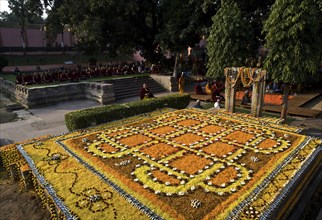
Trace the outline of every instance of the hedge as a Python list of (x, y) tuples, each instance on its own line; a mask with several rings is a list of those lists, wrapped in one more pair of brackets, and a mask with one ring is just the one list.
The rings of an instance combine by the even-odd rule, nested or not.
[(72, 131), (80, 129), (84, 129), (92, 126), (108, 122), (125, 118), (132, 116), (141, 114), (164, 108), (170, 108), (181, 109), (185, 108), (189, 105), (190, 101), (190, 95), (186, 94), (175, 94), (171, 95), (162, 97), (147, 99), (137, 101), (124, 104), (114, 104), (80, 110), (68, 113), (65, 116), (65, 123), (68, 130)]

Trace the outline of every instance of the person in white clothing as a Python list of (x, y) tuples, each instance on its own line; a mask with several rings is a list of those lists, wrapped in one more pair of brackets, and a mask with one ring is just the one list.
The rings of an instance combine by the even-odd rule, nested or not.
[(220, 109), (221, 108), (220, 105), (220, 99), (216, 99), (218, 100), (214, 103), (214, 108), (216, 109)]

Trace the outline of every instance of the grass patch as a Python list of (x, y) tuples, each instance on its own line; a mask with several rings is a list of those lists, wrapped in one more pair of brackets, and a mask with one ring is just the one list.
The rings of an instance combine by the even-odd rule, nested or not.
[(0, 73), (0, 77), (8, 81), (10, 81), (14, 83), (16, 82), (16, 74), (10, 73)]
[[(280, 114), (279, 113), (263, 112), (262, 113), (262, 117), (269, 117), (276, 118), (280, 118)], [(237, 107), (235, 109), (236, 113), (239, 113), (250, 114), (250, 109)], [(289, 124), (297, 120), (295, 118), (291, 116), (287, 116), (286, 120), (286, 124)], [(206, 104), (202, 104), (202, 105), (204, 109), (208, 109), (213, 108), (213, 103), (204, 103)]]
[(204, 108), (205, 109), (209, 109), (214, 107), (214, 104), (212, 103), (206, 102), (208, 103), (202, 104), (203, 109)]

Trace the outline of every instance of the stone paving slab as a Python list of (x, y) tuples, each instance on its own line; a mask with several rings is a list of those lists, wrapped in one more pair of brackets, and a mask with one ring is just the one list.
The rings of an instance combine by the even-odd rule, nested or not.
[[(30, 139), (46, 135), (57, 135), (68, 132), (65, 123), (64, 119), (64, 115), (72, 111), (98, 106), (103, 106), (99, 103), (91, 100), (84, 99), (86, 100), (76, 100), (64, 102), (57, 103), (57, 104), (34, 109), (24, 110), (15, 111), (18, 115), (19, 120), (17, 121), (0, 124), (0, 146), (6, 145), (12, 143)], [(138, 100), (138, 97), (134, 97), (130, 98), (124, 99), (114, 102), (120, 104)], [(168, 95), (169, 91), (164, 93), (154, 94), (158, 97)]]

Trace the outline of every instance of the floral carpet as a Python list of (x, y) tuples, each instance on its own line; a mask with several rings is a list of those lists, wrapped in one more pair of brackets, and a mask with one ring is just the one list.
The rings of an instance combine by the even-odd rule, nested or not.
[[(285, 204), (285, 198), (289, 195), (291, 190), (300, 188), (299, 178), (306, 178), (309, 171), (314, 169), (316, 158), (321, 158), (321, 141), (298, 133), (300, 129), (278, 124), (278, 120), (267, 118), (255, 118), (241, 114), (230, 114), (220, 111), (215, 112), (191, 109), (175, 110), (166, 109), (92, 128), (32, 142), (17, 147), (29, 166), (38, 184), (42, 186), (52, 200), (57, 212), (53, 215), (62, 215), (68, 219), (143, 219), (147, 218), (156, 219), (253, 219), (279, 215), (286, 211), (279, 208), (282, 204), (285, 210), (292, 205)], [(293, 200), (288, 196), (288, 202)]]

